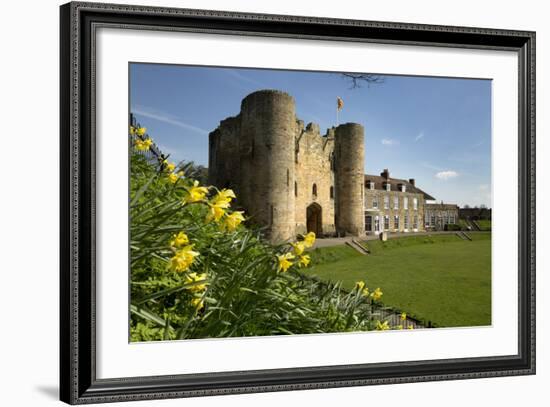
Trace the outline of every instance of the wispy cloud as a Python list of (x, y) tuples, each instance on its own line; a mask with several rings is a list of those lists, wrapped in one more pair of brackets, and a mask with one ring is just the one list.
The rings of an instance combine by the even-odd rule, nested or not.
[(471, 146), (474, 148), (477, 148), (481, 146), (485, 143), (484, 140), (482, 140), (478, 142)]
[(437, 171), (442, 171), (443, 169), (443, 168), (436, 166), (428, 162), (424, 162), (426, 161), (422, 162), (421, 161), (421, 165), (429, 169)]
[(244, 82), (260, 87), (266, 87), (264, 84), (245, 75), (235, 70), (231, 69), (228, 69), (224, 71), (226, 72), (226, 73), (234, 78), (240, 80), (238, 81)]
[(394, 139), (383, 138), (381, 141), (382, 145), (388, 146), (399, 145), (399, 141)]
[(435, 174), (435, 177), (441, 180), (443, 180), (445, 181), (459, 176), (458, 172), (451, 170), (446, 170), (444, 171), (440, 171)]
[(420, 132), (415, 138), (415, 142), (417, 142), (422, 139), (423, 139), (425, 135), (424, 132)]
[(142, 106), (137, 106), (132, 109), (132, 113), (146, 117), (155, 120), (159, 121), (188, 130), (193, 131), (200, 134), (206, 135), (210, 132), (201, 128), (185, 122), (174, 116), (154, 109)]

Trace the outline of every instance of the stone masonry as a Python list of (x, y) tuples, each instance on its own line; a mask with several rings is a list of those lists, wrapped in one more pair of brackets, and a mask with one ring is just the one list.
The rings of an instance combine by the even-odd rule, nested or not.
[(237, 195), (237, 206), (243, 208), (254, 223), (265, 227), (271, 241), (276, 242), (295, 239), (297, 234), (312, 231), (319, 236), (349, 234), (358, 236), (365, 233), (364, 198), (364, 128), (360, 124), (348, 123), (329, 129), (325, 135), (321, 135), (319, 126), (311, 123), (306, 126), (296, 117), (294, 98), (284, 92), (273, 90), (260, 90), (249, 95), (242, 100), (240, 114), (226, 119), (209, 136), (209, 183), (220, 188), (233, 188)]

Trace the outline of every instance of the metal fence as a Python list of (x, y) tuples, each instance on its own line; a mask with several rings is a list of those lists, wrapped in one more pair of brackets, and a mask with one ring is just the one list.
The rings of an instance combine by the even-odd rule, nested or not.
[[(134, 134), (134, 135), (129, 132), (129, 137), (130, 149), (138, 154), (143, 155), (149, 161), (158, 163), (163, 161), (166, 157), (165, 156), (157, 145), (153, 142), (149, 149), (144, 151), (136, 149), (135, 145), (135, 141), (142, 138), (142, 137)], [(140, 128), (141, 124), (137, 122), (137, 120), (134, 115), (130, 112), (129, 121), (129, 127), (132, 126), (135, 128)], [(145, 133), (142, 139), (150, 138), (149, 134)]]

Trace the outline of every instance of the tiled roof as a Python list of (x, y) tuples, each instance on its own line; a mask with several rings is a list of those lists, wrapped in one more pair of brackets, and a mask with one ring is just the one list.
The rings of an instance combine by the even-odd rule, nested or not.
[(406, 192), (412, 193), (423, 194), (425, 200), (434, 200), (436, 199), (419, 188), (409, 182), (408, 180), (392, 178), (387, 179), (384, 177), (376, 175), (365, 174), (364, 178), (365, 182), (370, 181), (375, 183), (374, 190), (385, 190), (384, 186), (388, 181), (390, 184), (390, 190), (396, 192), (400, 191), (398, 187), (399, 184), (404, 184), (406, 187)]

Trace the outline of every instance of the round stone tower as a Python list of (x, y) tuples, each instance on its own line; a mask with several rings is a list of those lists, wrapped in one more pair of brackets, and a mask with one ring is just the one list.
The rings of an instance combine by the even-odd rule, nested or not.
[(246, 153), (234, 158), (241, 159), (241, 169), (243, 190), (241, 200), (256, 224), (267, 225), (270, 241), (275, 242), (293, 239), (295, 234), (295, 198), (294, 194), (295, 172), (295, 133), (296, 129), (295, 102), (291, 96), (284, 92), (273, 90), (261, 90), (248, 95), (241, 103), (241, 149)]
[(339, 234), (350, 234), (358, 236), (363, 235), (365, 230), (364, 223), (364, 205), (363, 201), (364, 175), (364, 128), (360, 124), (352, 123), (346, 123), (337, 127), (335, 131), (335, 184), (336, 188), (335, 203), (335, 213), (336, 229)]

